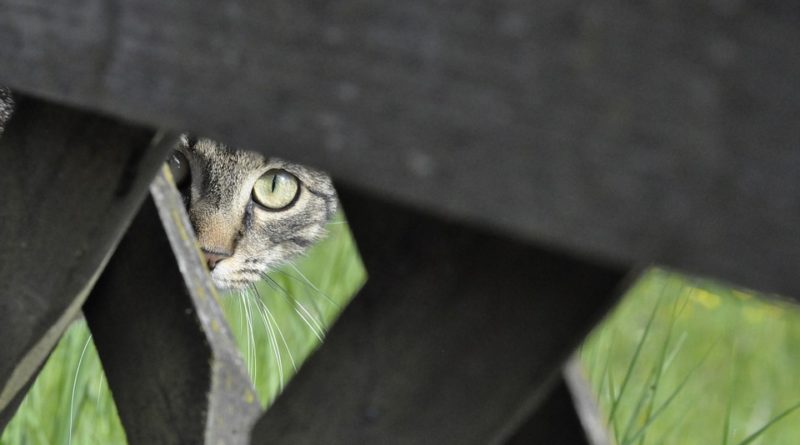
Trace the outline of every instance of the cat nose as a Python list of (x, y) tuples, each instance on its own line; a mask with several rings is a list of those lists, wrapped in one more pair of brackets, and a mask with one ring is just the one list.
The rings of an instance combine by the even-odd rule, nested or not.
[(213, 271), (218, 263), (223, 260), (230, 257), (232, 255), (226, 253), (211, 251), (206, 249), (202, 249), (204, 254), (209, 271)]

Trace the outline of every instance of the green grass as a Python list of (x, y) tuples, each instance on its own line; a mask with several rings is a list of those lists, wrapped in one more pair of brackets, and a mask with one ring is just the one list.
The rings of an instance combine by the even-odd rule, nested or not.
[[(242, 295), (237, 294), (225, 295), (223, 306), (261, 400), (266, 405), (281, 391), (281, 373), (285, 384), (294, 372), (292, 360), (299, 365), (319, 343), (314, 331), (322, 335), (365, 280), (365, 274), (346, 224), (339, 218), (329, 225), (329, 237), (293, 265), (270, 274), (272, 282), (260, 283), (255, 291)], [(125, 444), (126, 440), (85, 322), (81, 320), (73, 324), (57, 346), (14, 417), (0, 437), (0, 445), (67, 445), (71, 443), (75, 445), (105, 444)], [(279, 346), (281, 366), (278, 366), (274, 345)], [(270, 340), (270, 328), (275, 334), (275, 343)], [(265, 304), (261, 306), (253, 297), (260, 297)], [(287, 346), (291, 351), (292, 359), (286, 351)], [(303, 318), (314, 327), (313, 331)]]
[(693, 280), (662, 270), (652, 270), (639, 281), (606, 321), (589, 337), (581, 350), (581, 357), (617, 444), (752, 444), (787, 445), (800, 443), (800, 414), (797, 410), (800, 399), (800, 314), (796, 306), (758, 299), (748, 292), (733, 290), (709, 281)]
[[(763, 302), (748, 293), (731, 290), (711, 282), (690, 280), (668, 271), (652, 270), (637, 283), (610, 317), (590, 336), (579, 351), (602, 408), (611, 417), (610, 430), (615, 431), (617, 442), (639, 445), (658, 444), (741, 444), (767, 425), (749, 444), (775, 445), (800, 443), (800, 411), (788, 411), (800, 401), (800, 313), (794, 306)], [(298, 365), (319, 343), (316, 336), (329, 326), (366, 278), (345, 224), (339, 220), (330, 226), (331, 236), (294, 267), (270, 274), (275, 283), (262, 283), (256, 292), (243, 296), (228, 295), (224, 307), (262, 402), (269, 403), (293, 373), (292, 360)], [(71, 426), (72, 444), (125, 444), (125, 438), (85, 324), (77, 321), (58, 345), (18, 412), (0, 439), (0, 445), (69, 444)], [(253, 298), (259, 296), (269, 309), (269, 313)]]
[[(258, 284), (255, 291), (250, 291), (243, 295), (239, 294), (227, 295), (223, 306), (244, 357), (262, 403), (268, 404), (272, 401), (295, 371), (293, 363), (298, 367), (313, 349), (317, 347), (331, 324), (365, 281), (366, 276), (346, 224), (340, 218), (329, 226), (329, 237), (293, 265), (270, 274), (271, 280)], [(265, 304), (261, 306), (254, 298), (260, 298)], [(247, 321), (249, 311), (251, 323)]]
[[(89, 334), (85, 322), (81, 321), (73, 324), (56, 348), (17, 412), (0, 439), (1, 445), (42, 444), (68, 444), (70, 435), (70, 420), (72, 412), (72, 444), (125, 444), (125, 438), (104, 378), (97, 354), (91, 342), (87, 342)], [(78, 364), (85, 347), (85, 352), (80, 368)]]

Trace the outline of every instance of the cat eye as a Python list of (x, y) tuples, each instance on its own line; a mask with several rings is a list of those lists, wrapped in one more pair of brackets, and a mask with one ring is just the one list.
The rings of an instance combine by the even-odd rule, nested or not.
[(252, 195), (255, 202), (269, 210), (282, 210), (293, 204), (299, 194), (299, 180), (291, 174), (283, 170), (270, 170), (261, 176), (254, 185)]
[(176, 186), (180, 187), (186, 184), (190, 176), (190, 169), (189, 162), (186, 156), (179, 151), (174, 151), (169, 157), (168, 164), (175, 182)]

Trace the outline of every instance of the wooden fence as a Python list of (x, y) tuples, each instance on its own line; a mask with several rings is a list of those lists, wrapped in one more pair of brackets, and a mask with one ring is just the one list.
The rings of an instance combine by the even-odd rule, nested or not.
[[(220, 0), (213, 2), (142, 0), (0, 0), (0, 80), (22, 94), (0, 141), (0, 426), (5, 426), (66, 325), (84, 309), (130, 443), (328, 443), (604, 443), (579, 373), (559, 371), (572, 350), (615, 300), (638, 268), (656, 263), (787, 296), (800, 297), (800, 67), (800, 9), (786, 2), (620, 2), (507, 0), (502, 2)], [(195, 246), (180, 200), (161, 166), (175, 138), (154, 128), (184, 128), (240, 146), (309, 163), (332, 172), (370, 280), (340, 317), (323, 347), (313, 355), (270, 410), (262, 414)]]

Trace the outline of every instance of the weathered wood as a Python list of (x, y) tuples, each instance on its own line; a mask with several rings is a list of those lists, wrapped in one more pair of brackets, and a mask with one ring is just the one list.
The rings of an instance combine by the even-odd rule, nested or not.
[(76, 316), (93, 282), (146, 193), (148, 184), (171, 147), (162, 140), (151, 141), (153, 134), (151, 130), (32, 99), (21, 98), (0, 142), (0, 333), (0, 431), (12, 416), (22, 396), (20, 392), (32, 379), (69, 322)]
[(611, 438), (606, 426), (606, 422), (604, 416), (601, 412), (592, 387), (584, 370), (583, 363), (577, 355), (573, 355), (562, 370), (562, 377), (568, 389), (575, 408), (574, 408), (583, 431), (591, 445), (611, 445)]
[(241, 146), (309, 162), (333, 172), (338, 179), (426, 209), (596, 257), (626, 262), (656, 262), (766, 290), (800, 297), (800, 181), (796, 181), (800, 163), (800, 10), (793, 1), (771, 0), (760, 2), (682, 0), (669, 2), (600, 2), (588, 0), (507, 0), (496, 2), (439, 2), (428, 0), (343, 0), (335, 2), (284, 0), (221, 0), (213, 2), (144, 0), (0, 0), (0, 79), (16, 87), (161, 126), (195, 130)]
[(559, 376), (555, 386), (539, 406), (536, 411), (509, 440), (504, 443), (508, 445), (561, 444), (570, 445), (590, 445), (587, 439), (575, 410), (570, 391), (565, 381)]
[(514, 430), (517, 422), (524, 420), (539, 398), (538, 392), (614, 298), (622, 275), (619, 269), (594, 264), (527, 246), (520, 242), (433, 217), (340, 187), (340, 196), (369, 276), (368, 282), (334, 325), (323, 347), (313, 355), (255, 428), (252, 444), (388, 444), (497, 443)]
[(611, 445), (610, 437), (607, 431), (588, 382), (584, 377), (579, 359), (573, 356), (566, 365), (550, 393), (531, 416), (511, 437), (505, 444), (510, 445), (556, 444), (573, 445)]
[(145, 203), (99, 280), (84, 308), (113, 395), (130, 444), (245, 444), (248, 438), (250, 427), (261, 411), (256, 395), (219, 304), (219, 296), (208, 275), (180, 197), (165, 169), (150, 186), (153, 198)]

